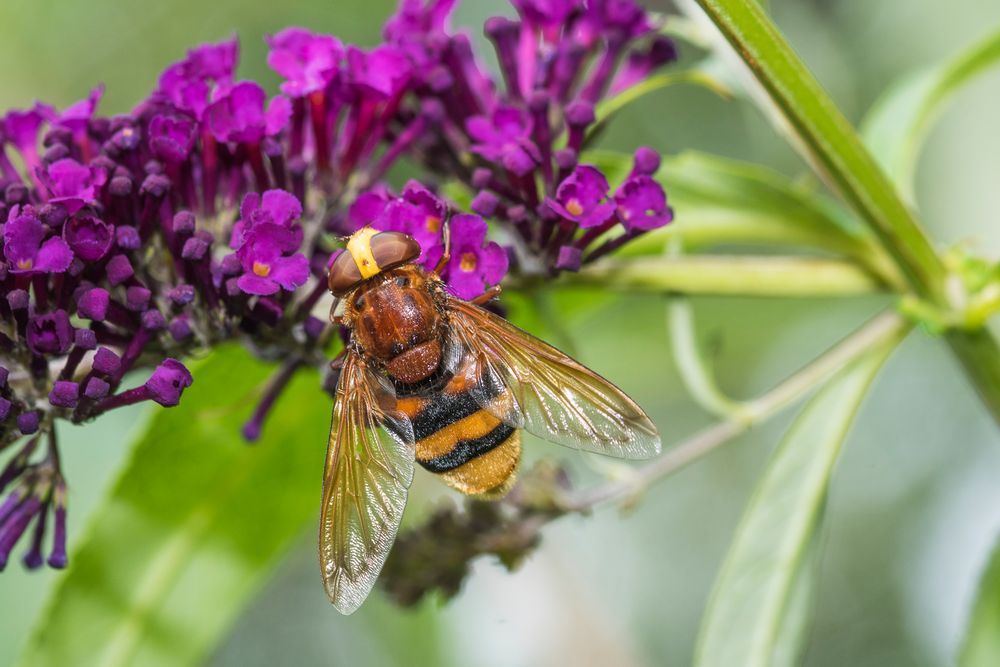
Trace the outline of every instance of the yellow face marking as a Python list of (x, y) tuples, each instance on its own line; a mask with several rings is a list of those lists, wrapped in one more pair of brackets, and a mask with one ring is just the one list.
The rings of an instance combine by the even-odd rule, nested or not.
[(360, 273), (363, 279), (367, 279), (377, 274), (381, 271), (374, 258), (371, 247), (371, 240), (373, 236), (379, 232), (369, 227), (364, 227), (353, 234), (347, 244), (347, 249), (351, 254)]

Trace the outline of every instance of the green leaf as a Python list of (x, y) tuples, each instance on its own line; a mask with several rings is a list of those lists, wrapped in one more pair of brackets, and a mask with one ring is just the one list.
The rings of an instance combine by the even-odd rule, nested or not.
[(71, 564), (37, 623), (20, 665), (80, 664), (83, 659), (102, 666), (191, 664), (200, 661), (220, 640), (295, 538), (317, 515), (331, 402), (321, 391), (316, 373), (302, 372), (286, 390), (257, 444), (247, 445), (240, 437), (240, 427), (248, 415), (271, 368), (252, 360), (240, 347), (221, 348), (194, 370), (195, 381), (178, 408), (158, 410), (145, 434), (136, 442), (132, 457), (70, 559)]
[(1000, 663), (1000, 544), (994, 547), (988, 564), (979, 581), (978, 596), (970, 616), (958, 663), (962, 667), (994, 667)]
[(891, 87), (874, 105), (862, 123), (862, 133), (866, 143), (880, 163), (909, 201), (913, 201), (914, 176), (919, 153), (934, 121), (961, 90), (966, 85), (1000, 61), (1000, 29), (981, 41), (963, 50), (949, 60), (934, 67), (906, 77)]
[(747, 507), (713, 589), (697, 641), (695, 659), (696, 667), (761, 667), (796, 664), (808, 622), (816, 548), (831, 475), (851, 423), (870, 384), (895, 343), (896, 339), (871, 350), (836, 374), (804, 408), (773, 455)]

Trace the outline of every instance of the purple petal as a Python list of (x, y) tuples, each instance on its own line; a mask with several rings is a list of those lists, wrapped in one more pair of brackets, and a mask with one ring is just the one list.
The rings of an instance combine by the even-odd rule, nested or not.
[(480, 254), (477, 268), (485, 283), (492, 285), (497, 284), (501, 281), (506, 274), (509, 266), (509, 258), (507, 252), (495, 242), (489, 242)]
[[(112, 245), (113, 239), (113, 228), (99, 219), (89, 216), (71, 217), (63, 227), (63, 238), (75, 255), (88, 262), (94, 262), (104, 257)], [(42, 252), (38, 255), (41, 259)], [(70, 261), (73, 255), (69, 255)]]
[(62, 273), (68, 269), (73, 259), (73, 254), (69, 247), (64, 240), (58, 237), (52, 237), (43, 244), (39, 250), (35, 267), (37, 271), (56, 273)]
[(477, 272), (452, 271), (448, 275), (447, 286), (451, 292), (460, 298), (466, 300), (471, 300), (483, 293), (484, 289), (483, 281), (480, 277)]
[(271, 266), (271, 271), (268, 277), (279, 284), (287, 291), (292, 291), (306, 282), (309, 276), (309, 261), (303, 254), (296, 254), (289, 257), (280, 257)]
[[(264, 192), (259, 206), (269, 213), (273, 222), (281, 226), (288, 226), (302, 216), (302, 206), (297, 197), (286, 191), (277, 189)], [(248, 217), (246, 213), (242, 213), (244, 220)]]
[(279, 285), (274, 281), (251, 273), (247, 273), (240, 276), (237, 281), (237, 285), (244, 293), (263, 296), (273, 294), (279, 291)]
[(290, 100), (286, 97), (280, 95), (273, 97), (268, 105), (265, 117), (265, 132), (266, 136), (274, 136), (283, 130), (287, 125), (291, 116), (292, 109)]

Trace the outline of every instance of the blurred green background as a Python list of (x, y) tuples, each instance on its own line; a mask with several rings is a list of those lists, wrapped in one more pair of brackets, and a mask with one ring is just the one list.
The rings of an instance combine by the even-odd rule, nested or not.
[[(591, 517), (565, 519), (547, 529), (542, 547), (512, 576), (493, 562), (479, 562), (461, 594), (446, 606), (429, 601), (416, 610), (398, 610), (376, 593), (359, 613), (344, 619), (326, 602), (317, 573), (314, 530), (307, 531), (210, 660), (213, 665), (333, 664), (372, 665), (687, 665), (705, 600), (754, 481), (790, 414), (651, 489), (632, 514), (603, 510)], [(864, 406), (834, 480), (817, 610), (804, 663), (811, 665), (947, 665), (951, 662), (981, 567), (1000, 527), (1000, 453), (997, 434), (944, 347), (918, 334), (911, 337), (891, 360)], [(263, 35), (295, 23), (336, 34), (346, 41), (372, 45), (394, 3), (388, 0), (336, 0), (297, 2), (163, 0), (152, 4), (117, 0), (5, 0), (0, 6), (0, 108), (27, 106), (35, 97), (60, 106), (81, 98), (97, 80), (107, 84), (103, 112), (125, 111), (150, 90), (160, 70), (194, 44), (238, 33), (243, 41), (242, 74), (276, 87), (276, 78), (264, 65)], [(840, 105), (855, 122), (892, 80), (906, 72), (935, 62), (1000, 25), (1000, 3), (966, 0), (943, 4), (929, 0), (772, 0), (771, 14)], [(916, 188), (925, 223), (942, 244), (967, 241), (994, 257), (1000, 250), (1000, 72), (992, 72), (966, 90), (929, 138)], [(738, 397), (766, 389), (875, 311), (880, 300), (776, 301), (705, 299), (696, 302), (699, 324), (725, 388)], [(565, 319), (580, 358), (620, 384), (651, 412), (669, 444), (709, 421), (685, 395), (670, 358), (662, 299), (627, 297), (598, 303)], [(674, 88), (652, 96), (623, 113), (603, 141), (625, 151), (642, 142), (667, 151), (693, 148), (763, 163), (795, 176), (802, 164), (752, 107), (740, 102), (722, 102), (701, 90)], [(62, 432), (71, 494), (71, 539), (80, 533), (144, 417), (141, 411), (113, 415), (91, 426)], [(0, 578), (0, 665), (11, 662), (56, 576), (52, 573), (27, 574), (14, 562)], [(475, 29), (487, 15), (508, 11), (502, 0), (464, 1), (455, 22)], [(571, 458), (582, 483), (599, 475), (598, 462), (531, 441), (529, 455)], [(445, 492), (420, 472), (410, 506), (425, 507)], [(325, 447), (324, 432), (312, 442), (288, 443), (297, 447)]]

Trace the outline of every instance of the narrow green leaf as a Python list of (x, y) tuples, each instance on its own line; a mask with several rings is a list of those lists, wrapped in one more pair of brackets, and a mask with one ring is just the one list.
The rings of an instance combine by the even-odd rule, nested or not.
[(981, 41), (963, 50), (944, 63), (905, 78), (893, 86), (877, 101), (863, 121), (861, 129), (865, 141), (883, 167), (906, 197), (912, 202), (915, 170), (920, 151), (934, 121), (965, 85), (1000, 62), (1000, 29)]
[(863, 220), (879, 237), (888, 252), (892, 253), (913, 288), (923, 296), (942, 296), (944, 267), (911, 212), (900, 198), (849, 122), (795, 53), (777, 28), (757, 3), (740, 0), (698, 0), (699, 4), (751, 70), (811, 153), (822, 172)]
[[(660, 254), (667, 241), (678, 240), (685, 251), (730, 246), (790, 247), (840, 255), (857, 261), (893, 285), (901, 280), (893, 265), (878, 247), (872, 234), (839, 204), (811, 188), (766, 167), (692, 151), (665, 157), (657, 177), (664, 187), (676, 216), (676, 223), (640, 237), (623, 248), (623, 254)], [(613, 184), (623, 180), (631, 168), (631, 156), (604, 151), (586, 153), (583, 159), (599, 166)]]
[(747, 507), (713, 589), (697, 640), (695, 662), (698, 667), (765, 667), (796, 664), (809, 616), (812, 579), (810, 571), (831, 475), (851, 423), (868, 388), (896, 340), (872, 350), (836, 374), (804, 408), (773, 455)]
[(597, 129), (601, 127), (615, 114), (634, 102), (651, 93), (677, 84), (686, 83), (698, 85), (724, 98), (731, 97), (732, 93), (727, 85), (708, 72), (696, 67), (691, 69), (663, 72), (653, 76), (599, 103), (595, 109)]
[(782, 297), (827, 297), (860, 295), (884, 290), (885, 286), (870, 274), (854, 265), (842, 260), (795, 256), (691, 255), (676, 257), (653, 256), (610, 258), (599, 261), (574, 274), (566, 276), (552, 285), (559, 288), (590, 286), (625, 292), (679, 293), (692, 295)]
[(178, 408), (158, 410), (147, 431), (136, 444), (131, 459), (71, 557), (71, 564), (37, 623), (20, 665), (172, 665), (197, 663), (216, 645), (290, 544), (317, 515), (331, 401), (321, 392), (316, 374), (304, 372), (292, 382), (273, 413), (260, 442), (250, 447), (241, 440), (240, 426), (248, 416), (260, 386), (272, 369), (251, 359), (241, 348), (232, 347), (218, 350), (195, 370), (195, 381)]
[(1000, 544), (994, 547), (989, 561), (979, 581), (978, 596), (970, 615), (958, 663), (962, 667), (994, 667), (1000, 663)]
[[(943, 307), (949, 306), (944, 265), (910, 209), (866, 148), (852, 126), (757, 3), (740, 0), (696, 0), (765, 89), (809, 152), (820, 172), (877, 236), (884, 251), (891, 256), (910, 287), (917, 295)], [(946, 339), (995, 421), (1000, 424), (1000, 344), (992, 333), (985, 328), (975, 332), (949, 332)]]
[(679, 296), (668, 300), (667, 306), (667, 320), (670, 344), (675, 365), (689, 395), (707, 413), (722, 418), (740, 418), (749, 414), (743, 404), (729, 397), (718, 385), (711, 365), (699, 343), (693, 307), (688, 298)]

